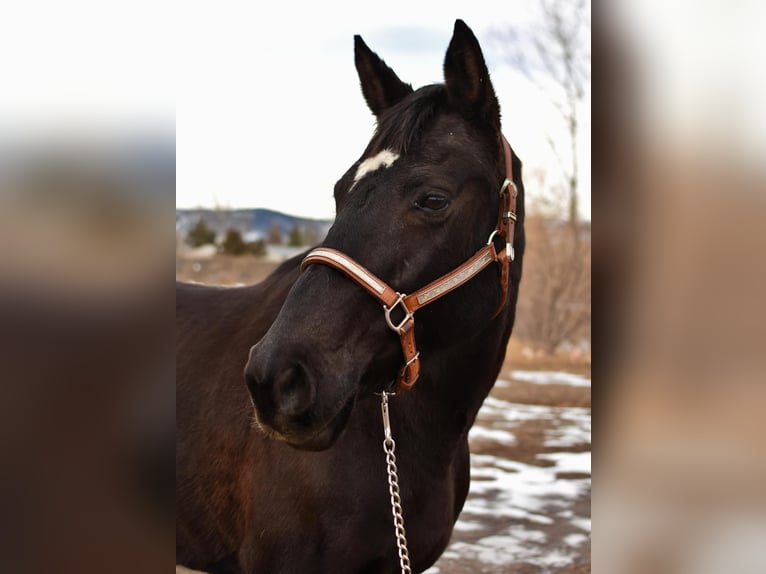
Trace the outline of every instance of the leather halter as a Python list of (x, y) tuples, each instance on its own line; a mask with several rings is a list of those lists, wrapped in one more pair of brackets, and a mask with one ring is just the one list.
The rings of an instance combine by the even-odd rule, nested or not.
[[(410, 295), (399, 293), (348, 255), (332, 248), (320, 247), (313, 250), (302, 260), (301, 271), (312, 264), (318, 263), (330, 266), (342, 272), (380, 302), (383, 306), (386, 323), (400, 338), (405, 363), (398, 373), (394, 390), (409, 390), (419, 377), (420, 361), (415, 341), (414, 312), (438, 299), (469, 281), (493, 262), (498, 263), (499, 277), (502, 296), (493, 318), (497, 316), (506, 304), (510, 261), (514, 259), (513, 241), (516, 218), (516, 204), (518, 191), (513, 181), (511, 150), (506, 138), (501, 135), (507, 176), (500, 189), (500, 204), (497, 225), (490, 235), (487, 243), (470, 258), (458, 267)], [(392, 322), (391, 311), (400, 306), (405, 316), (397, 323)], [(494, 241), (498, 236), (504, 240), (505, 248), (497, 251)]]

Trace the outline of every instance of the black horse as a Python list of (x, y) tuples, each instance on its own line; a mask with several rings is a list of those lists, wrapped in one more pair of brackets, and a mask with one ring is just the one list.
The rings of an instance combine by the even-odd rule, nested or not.
[[(182, 284), (177, 285), (177, 563), (215, 573), (379, 573), (400, 571), (389, 498), (379, 392), (390, 389), (404, 360), (399, 338), (386, 324), (380, 304), (346, 274), (331, 266), (315, 264), (300, 271), (302, 256), (286, 262), (261, 284), (239, 288), (214, 288)], [(477, 40), (469, 28), (458, 19), (444, 62), (445, 83), (413, 90), (356, 36), (355, 61), (365, 99), (377, 119), (377, 129), (365, 152), (335, 184), (336, 219), (321, 247), (344, 254), (401, 293), (411, 293), (463, 264), (484, 245), (496, 245), (491, 235), (502, 212), (500, 189), (507, 172), (497, 99)], [(499, 372), (514, 321), (524, 248), (521, 163), (513, 154), (512, 173), (518, 196), (515, 227), (509, 240), (515, 251), (506, 288), (498, 278), (498, 266), (491, 264), (416, 314), (415, 338), (420, 355), (420, 376), (413, 388), (391, 397), (391, 423), (396, 444), (402, 503), (413, 572), (423, 571), (435, 562), (446, 547), (470, 487), (468, 433)]]

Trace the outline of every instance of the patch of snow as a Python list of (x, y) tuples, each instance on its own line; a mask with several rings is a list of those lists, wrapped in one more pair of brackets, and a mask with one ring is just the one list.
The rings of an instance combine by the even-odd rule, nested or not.
[(477, 424), (483, 424), (494, 419), (504, 420), (510, 422), (521, 422), (529, 420), (549, 419), (554, 417), (556, 412), (551, 410), (553, 407), (515, 403), (489, 396), (484, 402), (481, 408), (480, 415), (481, 419), (477, 421)]
[[(591, 452), (552, 452), (538, 455), (538, 460), (553, 464), (546, 466), (525, 463), (487, 454), (472, 454), (470, 492), (455, 528), (455, 538), (434, 568), (427, 570), (428, 574), (438, 574), (438, 564), (449, 571), (449, 564), (454, 562), (460, 571), (495, 572), (502, 570), (502, 566), (524, 562), (546, 572), (572, 564), (580, 554), (580, 546), (588, 541), (591, 525), (590, 518), (576, 515), (575, 503), (589, 493), (591, 478), (557, 479), (557, 473), (590, 473)], [(485, 401), (469, 436), (471, 440), (481, 439), (507, 443), (515, 443), (514, 429), (528, 421), (547, 420), (543, 445), (547, 447), (568, 447), (591, 444), (591, 409), (518, 404), (490, 396)], [(580, 530), (557, 540), (548, 540), (545, 530), (558, 524)]]
[(538, 384), (557, 384), (581, 387), (591, 387), (591, 379), (583, 376), (565, 372), (547, 371), (533, 371), (515, 370), (510, 372), (511, 379)]
[(481, 523), (464, 520), (459, 520), (455, 525), (455, 530), (466, 532), (473, 532), (482, 530), (484, 527)]
[(585, 518), (575, 517), (570, 520), (570, 524), (584, 531), (591, 532), (592, 526), (590, 518)]
[(578, 445), (591, 443), (591, 422), (590, 409), (582, 408), (567, 408), (561, 410), (558, 414), (560, 421), (558, 426), (548, 432), (544, 443), (546, 447), (555, 447), (564, 448)]
[(538, 556), (531, 560), (529, 560), (539, 566), (553, 568), (562, 568), (573, 563), (576, 556), (576, 554), (570, 553), (566, 553), (560, 549), (554, 549), (542, 556)]
[[(461, 542), (454, 543), (442, 557), (445, 561), (456, 560), (476, 561), (484, 565), (498, 567), (521, 561), (545, 567), (565, 567), (574, 561), (575, 554), (566, 554), (559, 550), (547, 553), (543, 556), (538, 555), (535, 545), (530, 543), (545, 543), (545, 534), (535, 531), (529, 532), (519, 528), (512, 528), (507, 535), (496, 535), (483, 538), (472, 544)], [(437, 567), (427, 570), (427, 574), (435, 574)], [(529, 537), (531, 533), (539, 536)]]
[(565, 536), (563, 540), (566, 545), (573, 547), (577, 547), (584, 543), (588, 541), (588, 536), (580, 533), (573, 533)]
[(469, 432), (469, 439), (480, 439), (498, 442), (504, 444), (512, 444), (516, 442), (515, 436), (510, 432), (504, 430), (490, 429), (479, 426), (473, 426)]
[(189, 258), (193, 258), (208, 259), (212, 257), (218, 253), (218, 249), (215, 245), (211, 244), (207, 244), (194, 248), (190, 248), (186, 250), (185, 255)]
[(553, 460), (556, 464), (557, 472), (566, 472), (591, 473), (591, 452), (579, 452), (577, 453), (563, 452), (559, 453), (539, 454), (537, 458), (545, 460)]

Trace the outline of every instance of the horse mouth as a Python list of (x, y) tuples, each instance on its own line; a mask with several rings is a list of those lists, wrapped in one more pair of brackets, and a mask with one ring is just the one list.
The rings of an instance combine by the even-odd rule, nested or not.
[(255, 425), (270, 438), (284, 442), (295, 449), (310, 451), (321, 451), (330, 448), (335, 442), (346, 426), (355, 402), (355, 396), (352, 395), (336, 413), (327, 420), (319, 424), (319, 428), (306, 433), (287, 428), (280, 430), (260, 419), (257, 409), (255, 409)]

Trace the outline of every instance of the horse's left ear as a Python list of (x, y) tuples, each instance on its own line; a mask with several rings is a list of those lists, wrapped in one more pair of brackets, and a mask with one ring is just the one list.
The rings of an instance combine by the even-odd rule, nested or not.
[(458, 19), (455, 23), (453, 35), (445, 56), (444, 69), (445, 81), (450, 101), (455, 106), (469, 119), (478, 119), (500, 132), (500, 119), (499, 106), (479, 43), (472, 31), (462, 20)]
[(355, 35), (355, 65), (359, 76), (364, 97), (370, 109), (377, 118), (386, 109), (402, 100), (413, 91), (412, 86), (401, 81), (396, 74), (378, 55), (371, 51), (359, 35)]

